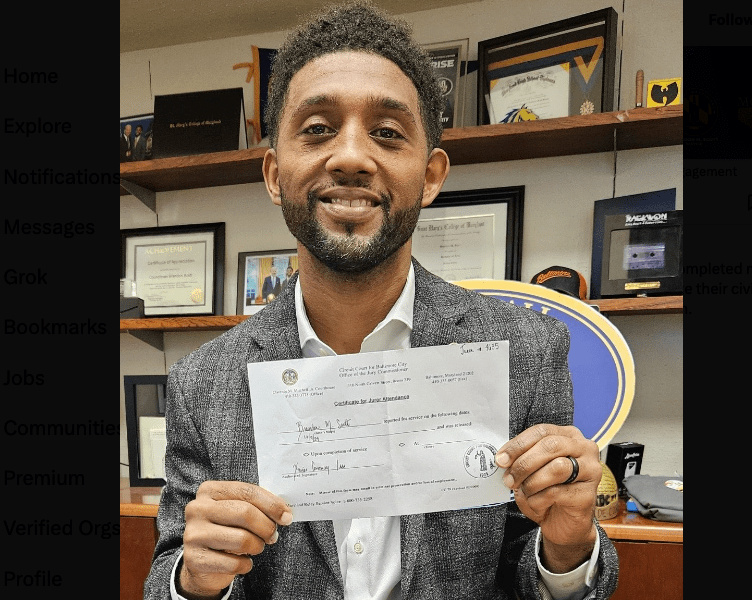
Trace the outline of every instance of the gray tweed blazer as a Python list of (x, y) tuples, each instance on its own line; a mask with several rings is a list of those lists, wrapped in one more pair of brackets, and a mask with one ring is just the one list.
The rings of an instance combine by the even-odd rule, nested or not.
[[(246, 363), (301, 358), (294, 302), (294, 285), (289, 285), (277, 299), (254, 316), (197, 349), (171, 367), (168, 383), (166, 484), (158, 513), (159, 538), (150, 574), (145, 584), (145, 599), (169, 599), (170, 574), (182, 544), (185, 505), (194, 498), (199, 484), (206, 480), (234, 480), (259, 483)], [(510, 341), (510, 437), (537, 423), (571, 424), (573, 417), (572, 387), (567, 364), (569, 336), (566, 326), (552, 318), (451, 285), (426, 271), (414, 260), (416, 283), (412, 347), (502, 339)], [(401, 587), (403, 599), (431, 600), (540, 598), (534, 551), (536, 525), (521, 514), (513, 502), (501, 506), (401, 516)], [(231, 599), (332, 600), (344, 598), (332, 521), (294, 523), (280, 531), (279, 541), (255, 557), (252, 572), (235, 580)], [(619, 564), (613, 545), (599, 527), (601, 545), (597, 586), (590, 598), (606, 599), (616, 588)]]

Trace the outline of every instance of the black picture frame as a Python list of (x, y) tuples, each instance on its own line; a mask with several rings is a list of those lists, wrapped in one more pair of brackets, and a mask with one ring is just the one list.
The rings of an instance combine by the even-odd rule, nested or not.
[[(144, 300), (144, 317), (198, 316), (213, 316), (223, 314), (225, 254), (225, 222), (209, 223), (120, 230), (120, 279), (126, 278), (136, 282), (136, 295)], [(163, 280), (152, 278), (148, 275), (139, 276), (137, 253), (145, 248), (164, 250), (167, 256), (173, 254), (185, 258), (165, 259), (174, 261), (172, 265), (157, 266), (152, 269), (165, 269), (159, 275)], [(176, 300), (177, 304), (161, 305), (151, 299), (146, 282), (155, 289), (157, 282), (179, 282), (182, 276), (182, 285), (199, 282), (189, 293), (190, 284), (185, 286), (186, 301)], [(201, 247), (201, 251), (195, 250), (196, 259), (202, 260), (204, 264), (180, 263), (192, 258), (192, 252), (177, 251), (190, 247), (194, 243)]]
[(160, 477), (151, 477), (145, 476), (148, 469), (142, 463), (142, 453), (140, 421), (142, 417), (164, 418), (166, 394), (167, 375), (124, 375), (125, 403), (130, 487), (160, 487), (165, 485), (165, 479)]
[[(433, 213), (440, 212), (444, 219), (471, 219), (483, 213), (503, 212), (504, 225), (495, 230), (493, 244), (495, 251), (503, 254), (503, 274), (496, 268), (491, 276), (481, 275), (481, 278), (496, 279), (521, 280), (522, 243), (523, 235), (524, 201), (525, 186), (510, 186), (506, 187), (441, 192), (428, 207), (422, 209), (416, 232), (413, 236), (413, 255), (425, 267), (439, 275), (444, 276), (440, 269), (431, 268), (432, 258), (425, 255), (421, 256), (421, 245), (416, 237), (421, 235), (422, 224), (435, 218)], [(471, 277), (457, 277), (457, 281)]]
[[(249, 315), (254, 314), (263, 308), (269, 302), (263, 299), (263, 285), (265, 274), (261, 263), (265, 259), (271, 259), (272, 265), (277, 267), (277, 275), (280, 280), (281, 290), (287, 283), (287, 267), (293, 268), (293, 273), (297, 272), (297, 249), (285, 249), (281, 250), (241, 252), (238, 255), (236, 315)], [(284, 266), (284, 272), (280, 269)]]
[[(533, 79), (560, 65), (568, 65), (565, 69), (569, 83), (567, 115), (554, 112), (553, 116), (568, 116), (593, 112), (609, 112), (614, 110), (616, 70), (616, 44), (618, 15), (613, 8), (607, 8), (548, 24), (478, 42), (479, 68), (477, 102), (477, 125), (492, 124), (488, 106), (491, 102), (491, 82), (502, 83), (496, 97), (513, 88), (518, 80)], [(511, 122), (541, 118), (529, 114), (533, 109), (527, 105), (528, 113), (520, 106), (513, 110), (502, 101), (496, 110), (504, 115), (495, 115), (494, 123)]]

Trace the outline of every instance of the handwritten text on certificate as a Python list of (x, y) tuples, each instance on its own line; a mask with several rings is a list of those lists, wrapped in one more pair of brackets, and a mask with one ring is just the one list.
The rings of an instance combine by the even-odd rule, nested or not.
[(507, 340), (442, 346), (249, 364), (248, 369), (260, 482), (261, 486), (287, 500), (297, 521), (385, 516), (451, 510), (509, 502), (510, 491), (504, 486), (493, 456), (508, 439), (509, 348)]

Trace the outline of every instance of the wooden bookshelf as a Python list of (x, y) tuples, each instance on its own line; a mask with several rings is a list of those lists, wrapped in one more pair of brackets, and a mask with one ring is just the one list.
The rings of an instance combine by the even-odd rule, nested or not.
[[(665, 107), (633, 109), (613, 112), (524, 122), (448, 129), (444, 131), (441, 147), (447, 151), (452, 165), (471, 164), (572, 155), (675, 145), (683, 144), (683, 104)], [(266, 147), (257, 147), (252, 149), (169, 158), (120, 164), (120, 178), (150, 191), (157, 192), (263, 182), (261, 167)], [(128, 191), (121, 186), (120, 195), (129, 195)]]
[[(120, 319), (120, 332), (133, 334), (138, 337), (140, 333), (146, 333), (200, 331), (223, 331), (231, 328), (249, 317), (241, 315), (228, 315), (224, 316), (182, 317), (163, 318), (156, 317), (137, 319)], [(593, 300), (588, 303), (599, 306), (601, 313), (611, 316), (621, 316), (655, 314), (681, 314), (683, 310), (683, 296), (666, 296), (664, 297), (628, 298)]]
[(592, 300), (587, 303), (598, 306), (602, 314), (613, 316), (643, 315), (650, 314), (682, 314), (684, 310), (683, 303), (683, 296), (657, 296), (653, 297), (617, 298)]

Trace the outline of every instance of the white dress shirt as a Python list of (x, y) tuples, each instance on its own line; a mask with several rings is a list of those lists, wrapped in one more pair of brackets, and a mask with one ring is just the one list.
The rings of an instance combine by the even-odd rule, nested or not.
[[(401, 568), (400, 533), (400, 517), (383, 517), (333, 520), (335, 539), (344, 586), (344, 600), (399, 600), (401, 596), (400, 586)], [(385, 318), (364, 340), (360, 352), (406, 349), (410, 347), (410, 334), (412, 329), (415, 288), (414, 270), (411, 263), (406, 283), (399, 298)], [(545, 570), (538, 559), (538, 567), (547, 591), (554, 600), (577, 600), (582, 599), (597, 575), (598, 540), (590, 560), (570, 573), (554, 574)], [(298, 279), (295, 289), (296, 316), (303, 357), (333, 356), (337, 354), (319, 339), (309, 322), (304, 306), (301, 287)], [(174, 568), (171, 586), (172, 600), (184, 600), (174, 589), (175, 572)], [(221, 600), (225, 600), (230, 596), (231, 586)], [(537, 549), (540, 543), (540, 530), (538, 530)], [(280, 536), (284, 535), (284, 528), (279, 528)]]

